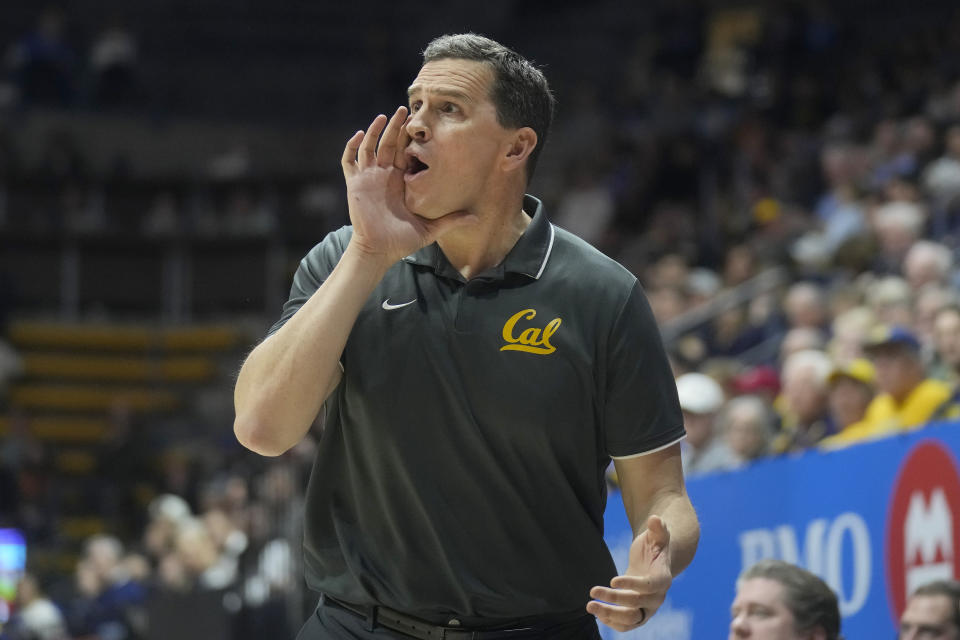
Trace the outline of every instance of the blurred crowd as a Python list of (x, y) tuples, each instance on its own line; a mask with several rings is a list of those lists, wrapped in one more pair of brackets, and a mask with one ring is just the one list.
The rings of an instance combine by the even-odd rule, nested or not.
[[(12, 618), (0, 633), (5, 640), (146, 640), (177, 637), (251, 639), (266, 637), (290, 637), (315, 602), (303, 594), (300, 561), (302, 491), (312, 459), (312, 440), (308, 440), (278, 460), (252, 468), (191, 473), (180, 464), (173, 465), (180, 480), (157, 484), (154, 489), (178, 486), (183, 494), (157, 493), (142, 507), (132, 495), (116, 534), (98, 533), (85, 539), (72, 576), (59, 577), (48, 571), (42, 577), (30, 566), (17, 586)], [(149, 471), (140, 469), (137, 482), (104, 468), (105, 485), (98, 488), (107, 503), (111, 492), (143, 492), (142, 485)], [(43, 539), (27, 528), (28, 558), (33, 554), (33, 542)]]
[[(531, 191), (544, 199), (553, 220), (622, 262), (641, 279), (667, 341), (688, 433), (683, 454), (688, 475), (731, 470), (771, 456), (838, 448), (960, 417), (960, 234), (960, 11), (946, 3), (864, 11), (816, 2), (777, 3), (777, 7), (711, 10), (707, 2), (653, 2), (645, 19), (625, 19), (610, 34), (620, 60), (590, 75), (556, 64), (547, 70), (560, 98), (560, 112)], [(214, 428), (180, 416), (181, 425), (130, 429), (120, 415), (86, 492), (91, 503), (111, 514), (117, 530), (87, 538), (69, 581), (28, 573), (18, 591), (18, 614), (3, 632), (15, 639), (97, 638), (103, 640), (176, 637), (190, 602), (217, 614), (208, 637), (282, 637), (312, 604), (302, 592), (298, 517), (311, 457), (310, 441), (269, 465), (220, 442), (207, 454), (190, 454), (175, 442)], [(241, 145), (208, 162), (205, 175), (137, 181), (130, 166), (97, 176), (70, 135), (53, 134), (33, 165), (25, 161), (0, 122), (0, 233), (105, 235), (121, 230), (151, 238), (281, 235), (312, 243), (346, 220), (338, 176), (298, 175), (279, 182), (257, 175), (255, 153)], [(64, 38), (64, 10), (42, 12), (35, 28), (8, 44), (0, 106), (136, 108), (143, 95), (137, 40), (123, 24), (108, 25), (83, 56)], [(0, 510), (34, 539), (56, 545), (57, 493), (46, 482), (50, 453), (13, 416), (0, 455)], [(505, 22), (553, 12), (553, 5), (524, 1), (503, 14)], [(548, 33), (513, 38), (506, 32), (489, 34), (532, 54)], [(5, 377), (17, 374), (17, 355), (0, 342), (0, 404)], [(782, 274), (774, 285), (741, 295), (770, 273)], [(617, 3), (599, 2), (594, 11), (619, 16)], [(345, 105), (367, 114), (385, 105)], [(163, 431), (162, 447), (148, 435)]]

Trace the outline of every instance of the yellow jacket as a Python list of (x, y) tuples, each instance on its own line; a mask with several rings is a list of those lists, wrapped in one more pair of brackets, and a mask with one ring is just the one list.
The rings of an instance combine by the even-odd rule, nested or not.
[(822, 441), (821, 445), (828, 448), (839, 447), (892, 434), (898, 432), (913, 430), (926, 424), (934, 413), (951, 396), (950, 387), (942, 381), (931, 379), (926, 379), (914, 388), (899, 406), (890, 394), (881, 394), (875, 397), (868, 406), (863, 420), (847, 427), (841, 432)]

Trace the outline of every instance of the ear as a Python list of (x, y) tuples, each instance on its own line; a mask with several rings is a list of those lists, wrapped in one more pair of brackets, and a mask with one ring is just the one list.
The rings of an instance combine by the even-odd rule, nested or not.
[(827, 640), (827, 636), (826, 631), (823, 627), (817, 626), (806, 634), (804, 637), (810, 640)]
[(525, 168), (528, 158), (536, 146), (538, 141), (537, 133), (531, 127), (521, 127), (515, 131), (509, 139), (506, 153), (503, 157), (503, 167), (507, 171), (521, 170)]

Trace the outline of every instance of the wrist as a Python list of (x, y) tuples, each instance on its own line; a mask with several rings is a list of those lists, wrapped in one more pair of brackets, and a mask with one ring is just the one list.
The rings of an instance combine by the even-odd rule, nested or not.
[(361, 243), (351, 239), (341, 259), (341, 264), (353, 272), (353, 276), (363, 281), (369, 281), (373, 284), (379, 281), (398, 259), (394, 259), (381, 252), (371, 250)]

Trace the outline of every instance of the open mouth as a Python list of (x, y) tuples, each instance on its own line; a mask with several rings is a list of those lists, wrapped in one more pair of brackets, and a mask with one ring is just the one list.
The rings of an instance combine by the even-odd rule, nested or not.
[(406, 172), (408, 176), (416, 175), (426, 170), (430, 167), (413, 154), (408, 157), (408, 164)]

